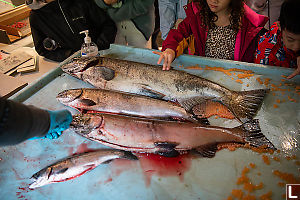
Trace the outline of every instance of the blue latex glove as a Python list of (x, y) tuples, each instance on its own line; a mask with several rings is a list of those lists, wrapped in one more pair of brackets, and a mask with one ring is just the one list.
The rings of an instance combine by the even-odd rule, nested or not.
[(47, 134), (43, 137), (35, 137), (28, 139), (31, 140), (32, 140), (40, 138), (57, 139), (62, 133), (65, 129), (68, 129), (70, 124), (72, 120), (72, 116), (70, 112), (68, 110), (64, 109), (65, 110), (51, 111), (47, 110), (48, 114), (49, 112), (50, 120), (50, 126)]
[(45, 138), (52, 139), (56, 139), (63, 133), (61, 132), (69, 128), (69, 126), (72, 120), (72, 116), (70, 112), (68, 110), (64, 109), (65, 110), (52, 111), (48, 111), (48, 112), (50, 116), (50, 127), (48, 132), (45, 137)]

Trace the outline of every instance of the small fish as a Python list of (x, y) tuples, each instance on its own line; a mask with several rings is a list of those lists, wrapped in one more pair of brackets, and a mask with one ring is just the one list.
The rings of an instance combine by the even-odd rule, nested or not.
[(86, 65), (72, 67), (72, 62), (62, 66), (62, 70), (84, 81), (89, 83), (98, 88), (126, 92), (148, 96), (154, 98), (177, 102), (188, 111), (192, 113), (193, 107), (196, 105), (202, 104), (209, 100), (215, 101), (225, 105), (238, 120), (243, 123), (252, 120), (263, 101), (264, 96), (268, 90), (262, 89), (246, 91), (233, 91), (211, 81), (182, 71), (174, 70), (163, 71), (157, 66), (142, 63), (103, 57), (99, 57), (99, 64), (94, 66), (87, 67)]
[(184, 108), (172, 102), (168, 101), (160, 100), (152, 98), (145, 96), (120, 92), (97, 89), (79, 88), (81, 89), (72, 89), (63, 91), (58, 94), (56, 98), (62, 103), (66, 105), (80, 110), (95, 111), (103, 113), (107, 113), (127, 115), (149, 118), (155, 118), (171, 120), (177, 119), (181, 119), (189, 121), (198, 121), (193, 118), (192, 114), (187, 113)]
[(112, 149), (101, 149), (96, 151), (84, 153), (72, 156), (59, 161), (45, 168), (34, 174), (31, 178), (34, 182), (28, 187), (32, 189), (43, 186), (49, 184), (54, 183), (61, 182), (73, 179), (78, 177), (93, 169), (99, 165), (103, 163), (107, 163), (115, 159), (120, 158), (124, 159), (137, 160), (137, 157), (132, 154), (132, 153), (124, 151)]
[(212, 157), (216, 154), (218, 144), (234, 143), (243, 144), (249, 144), (255, 147), (263, 147), (275, 149), (274, 145), (262, 134), (259, 125), (258, 120), (251, 121), (234, 128), (226, 128), (214, 126), (206, 126), (199, 124), (187, 122), (180, 122), (157, 120), (152, 120), (123, 116), (94, 113), (84, 114), (74, 115), (70, 127), (76, 133), (91, 140), (96, 141), (104, 145), (118, 149), (130, 151), (160, 154), (164, 156), (176, 156), (189, 150), (194, 150), (204, 157)]

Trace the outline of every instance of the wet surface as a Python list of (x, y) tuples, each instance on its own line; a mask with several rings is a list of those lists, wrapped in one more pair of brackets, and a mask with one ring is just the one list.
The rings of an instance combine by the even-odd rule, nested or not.
[[(243, 148), (231, 149), (224, 149), (217, 152), (215, 158), (184, 157), (180, 165), (179, 160), (172, 161), (162, 158), (154, 157), (141, 157), (139, 161), (132, 161), (116, 160), (109, 164), (99, 166), (85, 175), (70, 181), (48, 185), (34, 190), (28, 190), (29, 178), (40, 169), (72, 154), (99, 148), (105, 148), (105, 146), (85, 139), (68, 130), (57, 140), (40, 139), (28, 141), (15, 146), (0, 148), (0, 196), (4, 199), (97, 199), (109, 200), (114, 199), (209, 199), (216, 200), (238, 195), (259, 197), (263, 195), (271, 195), (271, 199), (284, 199), (285, 183), (300, 183), (299, 177), (300, 103), (299, 87), (300, 79), (287, 80), (282, 76), (290, 73), (289, 69), (259, 67), (255, 65), (187, 56), (183, 56), (175, 60), (173, 66), (177, 69), (192, 73), (216, 82), (234, 90), (247, 90), (265, 88), (270, 89), (261, 108), (255, 118), (259, 120), (262, 132), (280, 151), (268, 153), (258, 152)], [(92, 86), (66, 74), (52, 77), (52, 81), (36, 93), (30, 94), (28, 99), (23, 103), (30, 104), (47, 109), (56, 110), (66, 108), (55, 99), (56, 95), (60, 92), (67, 89)], [(118, 58), (155, 64), (159, 58), (148, 50), (116, 46), (107, 51), (101, 53), (113, 55)], [(242, 83), (236, 81), (240, 72), (233, 72), (231, 76), (221, 71), (207, 70), (205, 66), (228, 68), (236, 68), (253, 71), (253, 76), (239, 76)], [(227, 127), (233, 127), (241, 124), (235, 120), (225, 119), (213, 116), (209, 118), (211, 124)], [(164, 163), (172, 163), (172, 168), (159, 166)], [(67, 108), (74, 114), (79, 112), (71, 108)], [(198, 64), (201, 69), (196, 67), (187, 69), (184, 68), (194, 66)]]

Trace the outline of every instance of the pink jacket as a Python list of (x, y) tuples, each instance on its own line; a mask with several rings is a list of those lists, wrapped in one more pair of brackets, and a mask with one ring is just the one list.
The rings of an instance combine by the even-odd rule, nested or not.
[[(163, 51), (167, 48), (173, 49), (176, 53), (176, 57), (182, 54), (185, 48), (189, 47), (189, 51), (191, 55), (205, 56), (205, 46), (207, 35), (208, 30), (201, 25), (202, 21), (199, 13), (200, 7), (198, 3), (193, 2), (185, 6), (184, 7), (187, 16), (179, 25), (177, 29), (171, 29), (166, 39), (163, 43), (162, 50)], [(258, 36), (258, 34), (264, 26), (268, 20), (267, 16), (260, 15), (251, 10), (247, 5), (244, 5), (245, 12), (244, 16), (242, 20), (242, 26), (237, 34), (235, 47), (234, 54), (234, 60), (239, 61), (249, 62), (253, 62)]]

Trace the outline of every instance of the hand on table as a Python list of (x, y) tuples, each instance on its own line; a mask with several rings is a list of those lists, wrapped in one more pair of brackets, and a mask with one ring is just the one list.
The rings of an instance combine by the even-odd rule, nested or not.
[(153, 51), (153, 53), (158, 55), (160, 56), (158, 60), (157, 64), (160, 64), (163, 59), (164, 59), (163, 67), (162, 70), (170, 70), (171, 66), (171, 64), (175, 58), (175, 51), (171, 49), (167, 48), (169, 49), (164, 50), (166, 51), (161, 52)]

